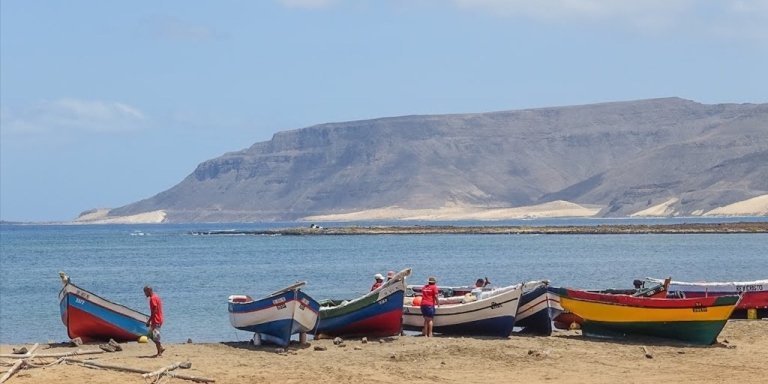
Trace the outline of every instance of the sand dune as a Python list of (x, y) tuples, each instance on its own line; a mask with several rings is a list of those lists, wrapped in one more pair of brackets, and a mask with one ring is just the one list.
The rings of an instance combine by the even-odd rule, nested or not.
[(756, 197), (738, 202), (711, 210), (703, 214), (706, 216), (768, 216), (768, 194)]
[(90, 224), (135, 224), (158, 223), (164, 222), (166, 217), (166, 213), (164, 210), (160, 210), (133, 215), (127, 216), (108, 216), (110, 209), (97, 209), (83, 214), (74, 221), (75, 223)]
[(436, 221), (475, 220), (502, 220), (536, 218), (571, 217), (593, 217), (600, 211), (601, 207), (593, 206), (585, 206), (565, 201), (555, 201), (538, 205), (521, 207), (503, 208), (494, 208), (460, 205), (449, 205), (435, 209), (404, 209), (396, 206), (378, 209), (366, 210), (343, 214), (309, 216), (301, 219), (307, 221), (344, 221), (367, 220), (413, 220)]

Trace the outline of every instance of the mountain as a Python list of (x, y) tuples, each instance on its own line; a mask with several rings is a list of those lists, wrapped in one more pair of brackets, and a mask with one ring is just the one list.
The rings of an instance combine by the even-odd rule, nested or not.
[(107, 219), (162, 211), (166, 222), (230, 222), (344, 217), (335, 215), (388, 210), (423, 212), (462, 208), (464, 213), (534, 206), (561, 201), (592, 209), (595, 216), (627, 216), (643, 211), (669, 215), (701, 215), (727, 205), (768, 194), (768, 104), (727, 104), (707, 105), (676, 97), (635, 101), (471, 114), (408, 116), (325, 124), (277, 133), (271, 140), (201, 163), (194, 172), (173, 187), (150, 198), (108, 211)]

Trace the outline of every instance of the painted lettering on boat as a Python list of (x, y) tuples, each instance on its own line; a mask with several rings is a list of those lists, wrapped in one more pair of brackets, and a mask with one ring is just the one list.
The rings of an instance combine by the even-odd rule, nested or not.
[(89, 301), (90, 297), (89, 293), (86, 292), (79, 289), (77, 289), (75, 293), (78, 296), (80, 296)]
[(75, 300), (76, 304), (80, 304), (81, 305), (85, 304), (85, 300), (84, 300), (80, 298), (75, 298)]
[(693, 308), (692, 309), (693, 312), (707, 312), (707, 308), (703, 306), (701, 305), (703, 304), (696, 302), (698, 303), (695, 303)]
[(500, 303), (492, 302), (490, 306), (491, 309), (501, 308), (503, 305)]
[(279, 310), (281, 309), (285, 309), (286, 307), (286, 303), (285, 305), (286, 300), (285, 297), (281, 297), (272, 301), (274, 306)]
[(746, 292), (763, 291), (764, 289), (763, 285), (761, 284), (753, 284), (751, 285), (737, 285), (736, 288), (738, 292)]
[(385, 298), (381, 300), (376, 303), (380, 305), (387, 303), (388, 302), (388, 298)]

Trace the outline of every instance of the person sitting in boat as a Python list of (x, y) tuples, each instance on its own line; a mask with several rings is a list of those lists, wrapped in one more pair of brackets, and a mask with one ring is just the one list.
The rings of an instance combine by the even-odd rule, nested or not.
[(478, 300), (482, 298), (484, 289), (491, 284), (487, 277), (485, 279), (481, 278), (477, 279), (475, 285), (475, 286), (471, 291), (470, 293), (475, 296)]
[(377, 289), (382, 285), (384, 281), (384, 277), (379, 273), (377, 273), (374, 276), (375, 282), (373, 285), (372, 284), (371, 291), (373, 291)]

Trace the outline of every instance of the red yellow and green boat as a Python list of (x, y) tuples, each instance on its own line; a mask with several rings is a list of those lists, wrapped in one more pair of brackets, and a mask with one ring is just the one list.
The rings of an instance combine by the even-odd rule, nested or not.
[(740, 299), (739, 295), (695, 298), (674, 298), (640, 297), (628, 295), (600, 293), (564, 288), (551, 288), (550, 291), (560, 296), (560, 304), (566, 310), (582, 318), (581, 328), (585, 336), (600, 337), (610, 337), (630, 335), (643, 335), (681, 340), (688, 343), (709, 345), (714, 343)]

